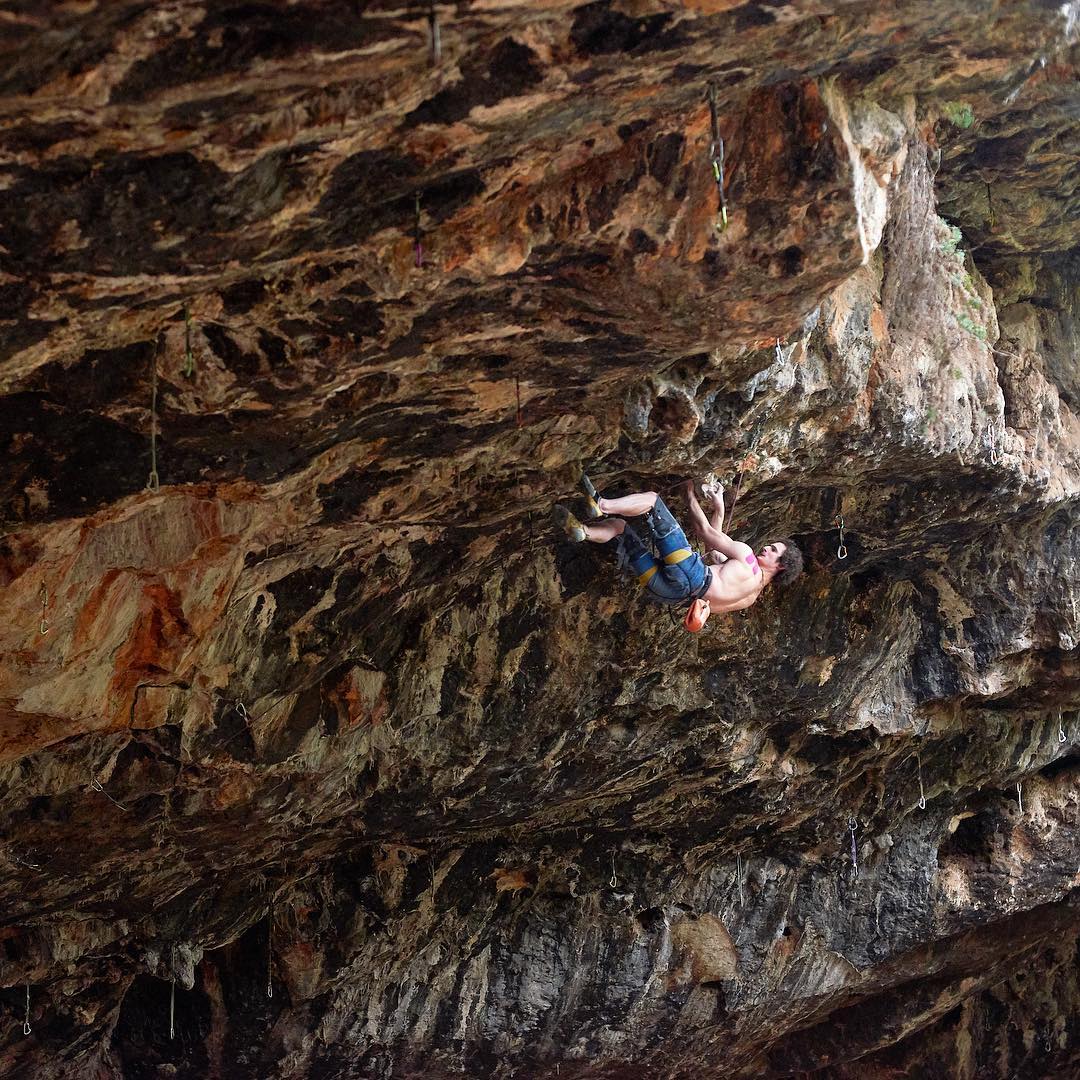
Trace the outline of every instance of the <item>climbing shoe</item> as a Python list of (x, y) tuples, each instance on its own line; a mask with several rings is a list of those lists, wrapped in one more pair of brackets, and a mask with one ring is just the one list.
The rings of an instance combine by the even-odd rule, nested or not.
[(563, 529), (570, 542), (579, 543), (587, 539), (585, 527), (581, 523), (567, 508), (561, 505), (556, 505), (554, 513), (557, 521)]
[(581, 477), (580, 485), (586, 497), (586, 515), (591, 519), (597, 519), (604, 516), (598, 505), (599, 494), (587, 475), (583, 473)]

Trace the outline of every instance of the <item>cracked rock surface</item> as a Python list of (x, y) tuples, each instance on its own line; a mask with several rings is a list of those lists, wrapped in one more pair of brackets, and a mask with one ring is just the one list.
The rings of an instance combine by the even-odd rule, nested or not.
[[(1047, 1078), (1080, 1075), (1080, 534), (1077, 5), (696, 0), (411, 3), (75, 0), (5, 5), (0, 37), (0, 1075), (44, 1080), (521, 1077), (614, 1078)], [(655, 488), (683, 515), (676, 482), (715, 471), (737, 495), (728, 526), (740, 540), (792, 536), (807, 556), (804, 576), (693, 638), (645, 601), (604, 546), (566, 544), (548, 516), (587, 467), (606, 495)], [(710, 84), (724, 147), (725, 230), (710, 160)]]

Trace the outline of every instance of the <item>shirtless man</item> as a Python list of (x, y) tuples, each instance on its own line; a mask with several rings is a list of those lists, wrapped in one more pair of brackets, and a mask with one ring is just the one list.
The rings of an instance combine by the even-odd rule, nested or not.
[[(694, 531), (708, 549), (710, 560), (723, 560), (710, 567), (689, 546), (684, 533), (656, 492), (641, 492), (615, 499), (601, 498), (587, 477), (581, 478), (587, 499), (587, 516), (594, 521), (585, 526), (564, 508), (558, 507), (566, 534), (571, 540), (604, 543), (617, 538), (621, 558), (655, 599), (670, 606), (703, 599), (707, 605), (695, 605), (685, 625), (694, 633), (702, 628), (711, 611), (727, 612), (750, 607), (774, 578), (785, 585), (802, 570), (802, 554), (787, 537), (770, 541), (756, 556), (749, 545), (734, 540), (722, 531), (723, 515), (722, 493), (714, 501), (714, 524), (706, 517), (696, 497), (692, 480), (685, 485)], [(643, 516), (660, 558), (652, 554), (624, 519)], [(607, 515), (617, 515), (602, 521), (594, 520)]]

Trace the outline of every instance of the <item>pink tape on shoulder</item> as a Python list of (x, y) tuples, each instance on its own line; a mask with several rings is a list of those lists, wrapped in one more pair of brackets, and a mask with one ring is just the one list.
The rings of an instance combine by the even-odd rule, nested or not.
[(745, 561), (749, 564), (755, 574), (759, 572), (759, 568), (757, 564), (756, 556), (752, 553), (745, 557)]

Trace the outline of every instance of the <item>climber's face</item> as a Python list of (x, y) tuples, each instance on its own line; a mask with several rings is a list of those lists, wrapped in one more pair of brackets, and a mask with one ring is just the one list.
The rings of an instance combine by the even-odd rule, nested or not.
[(757, 560), (760, 567), (765, 570), (778, 571), (779, 567), (779, 563), (786, 549), (787, 545), (781, 542), (777, 542), (765, 546), (757, 556)]

